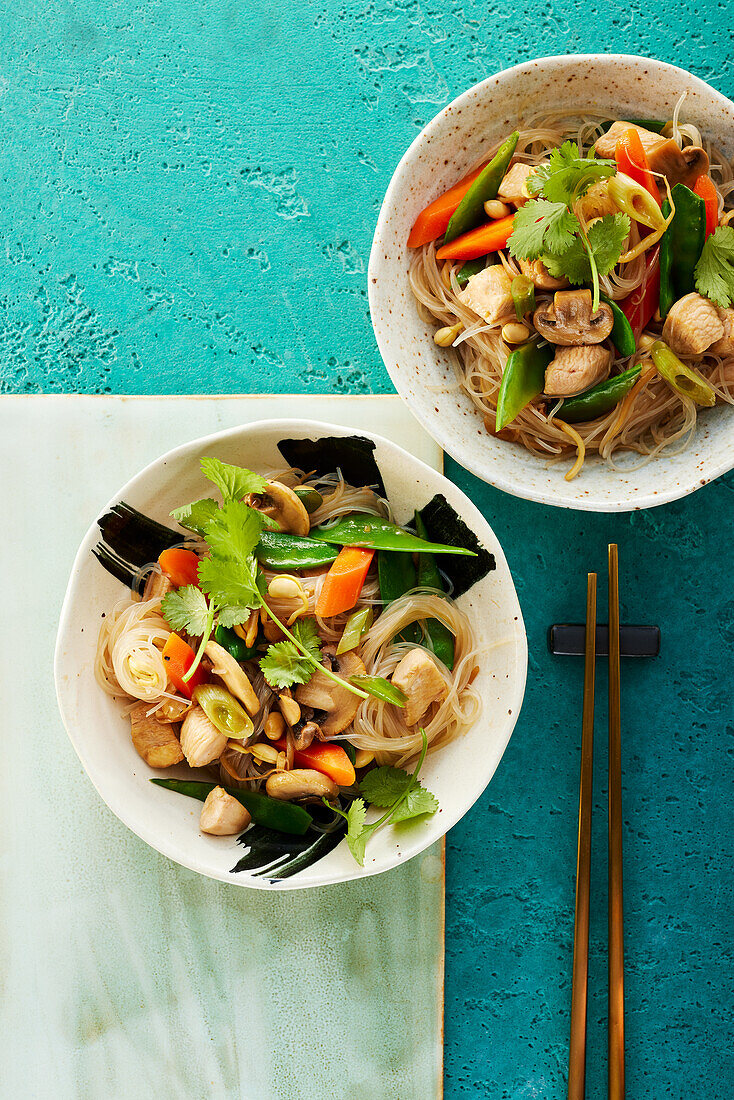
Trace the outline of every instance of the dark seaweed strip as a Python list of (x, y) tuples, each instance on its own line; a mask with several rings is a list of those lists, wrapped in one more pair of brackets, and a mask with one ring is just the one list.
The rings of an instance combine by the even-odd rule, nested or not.
[(440, 567), (453, 584), (452, 596), (458, 597), (496, 568), (495, 557), (484, 548), (476, 536), (448, 502), (441, 494), (437, 494), (420, 512), (427, 532), (428, 540), (466, 548), (476, 552), (477, 557), (444, 555), (441, 560)]
[(289, 465), (308, 472), (314, 471), (319, 476), (327, 475), (340, 469), (346, 481), (355, 487), (376, 486), (379, 493), (385, 496), (385, 488), (381, 473), (374, 457), (375, 443), (371, 439), (357, 436), (325, 437), (315, 440), (303, 439), (284, 439), (278, 443), (278, 448)]
[(179, 531), (175, 531), (149, 518), (124, 502), (120, 502), (109, 512), (98, 520), (103, 540), (92, 552), (106, 570), (125, 584), (130, 585), (134, 577), (143, 566), (157, 559), (162, 551), (183, 541), (186, 537)]

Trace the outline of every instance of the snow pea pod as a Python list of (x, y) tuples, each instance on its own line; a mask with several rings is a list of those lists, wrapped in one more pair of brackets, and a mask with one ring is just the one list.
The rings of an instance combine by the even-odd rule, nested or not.
[(310, 539), (345, 546), (354, 546), (370, 549), (409, 552), (430, 552), (436, 554), (453, 554), (469, 556), (476, 556), (475, 552), (459, 546), (426, 542), (395, 524), (380, 517), (367, 514), (356, 513), (338, 520), (333, 524), (312, 529)]
[[(381, 550), (378, 553), (378, 574), (380, 589), (380, 597), (386, 606), (417, 586), (418, 581), (416, 569), (412, 555)], [(409, 623), (397, 636), (398, 640), (413, 643), (418, 641), (420, 634), (417, 623)]]
[[(671, 224), (666, 231), (660, 241), (659, 260), (660, 285), (659, 294), (659, 309), (662, 320), (666, 318), (669, 311), (675, 300), (673, 287), (672, 270), (673, 258)], [(662, 213), (666, 220), (670, 213), (670, 204), (667, 198), (662, 203)]]
[[(451, 631), (441, 622), (434, 618), (424, 621), (424, 629), (432, 644), (435, 655), (451, 670), (454, 663), (454, 637)], [(438, 592), (445, 592), (442, 576), (432, 554), (423, 553), (418, 555), (417, 579), (419, 587), (434, 589)], [(416, 510), (415, 515), (416, 531), (420, 537), (425, 538), (427, 533), (421, 514)]]
[(486, 264), (486, 257), (482, 256), (472, 260), (466, 261), (459, 270), (456, 276), (459, 286), (463, 288), (473, 276), (483, 270)]
[(250, 660), (256, 656), (257, 652), (256, 648), (248, 647), (243, 639), (238, 636), (232, 629), (221, 626), (217, 626), (215, 633), (215, 641), (225, 649), (238, 661), (243, 661)]
[(255, 551), (255, 555), (261, 564), (276, 570), (301, 569), (314, 569), (331, 563), (336, 559), (338, 552), (321, 540), (274, 531), (263, 531)]
[(637, 380), (642, 370), (638, 364), (583, 393), (565, 400), (563, 405), (556, 415), (557, 419), (570, 423), (590, 421), (607, 414), (625, 397)]
[(543, 392), (546, 369), (555, 355), (555, 346), (549, 345), (540, 348), (537, 343), (526, 343), (517, 348), (508, 358), (502, 377), (498, 398), (495, 430), (499, 431), (514, 419), (531, 400)]
[[(239, 801), (249, 812), (253, 822), (280, 832), (297, 835), (305, 834), (313, 821), (312, 816), (302, 807), (289, 802), (277, 800), (253, 791), (224, 787), (227, 793)], [(153, 778), (151, 782), (166, 789), (203, 801), (214, 788), (222, 785), (217, 783), (173, 779)]]
[(447, 244), (472, 229), (486, 219), (483, 203), (496, 198), (501, 183), (507, 171), (519, 137), (519, 132), (515, 131), (500, 147), (494, 157), (473, 182), (449, 221), (445, 234), (443, 243)]
[(673, 219), (665, 235), (670, 237), (669, 245), (672, 258), (671, 269), (672, 286), (675, 300), (695, 290), (694, 270), (703, 249), (706, 233), (706, 212), (704, 200), (683, 184), (679, 183), (672, 188), (672, 195), (675, 208)]
[(613, 325), (611, 333), (611, 338), (620, 356), (625, 358), (635, 354), (636, 344), (633, 329), (628, 319), (616, 302), (601, 291), (600, 299), (610, 306), (613, 316)]
[(323, 502), (323, 495), (311, 486), (295, 486), (294, 491), (295, 495), (300, 499), (309, 514), (313, 513), (320, 507)]

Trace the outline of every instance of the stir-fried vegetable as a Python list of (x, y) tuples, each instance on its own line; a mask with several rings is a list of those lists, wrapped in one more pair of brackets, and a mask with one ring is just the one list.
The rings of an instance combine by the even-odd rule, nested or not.
[[(289, 802), (273, 799), (257, 792), (237, 788), (223, 787), (225, 791), (240, 802), (249, 812), (253, 822), (283, 833), (298, 835), (304, 835), (313, 823), (313, 818), (304, 808)], [(211, 791), (222, 784), (169, 778), (152, 778), (151, 782), (161, 787), (204, 802)]]
[(457, 282), (460, 288), (464, 288), (470, 279), (484, 269), (486, 262), (486, 258), (482, 256), (464, 263), (456, 274)]
[[(355, 781), (356, 777), (354, 765), (341, 745), (325, 743), (314, 743), (307, 748), (294, 750), (294, 765), (298, 768), (311, 768), (326, 775), (341, 787), (350, 787)], [(287, 745), (287, 739), (283, 738), (273, 743), (273, 747), (280, 751), (286, 751)]]
[(323, 495), (311, 486), (295, 486), (294, 493), (304, 505), (308, 513), (311, 514), (317, 510), (323, 503)]
[(312, 529), (311, 537), (332, 544), (411, 553), (424, 551), (440, 554), (455, 554), (469, 556), (476, 556), (474, 552), (463, 547), (436, 543), (426, 542), (395, 524), (380, 517), (360, 513), (347, 516), (329, 525)]
[(517, 320), (522, 322), (527, 313), (532, 313), (535, 309), (535, 285), (529, 277), (524, 275), (518, 275), (513, 278), (511, 285), (511, 293), (515, 309)]
[[(455, 647), (453, 634), (444, 624), (435, 618), (424, 620), (424, 630), (430, 640), (435, 654), (449, 669), (453, 669)], [(417, 581), (419, 587), (433, 589), (438, 592), (445, 592), (443, 580), (434, 556), (429, 553), (418, 554)], [(415, 511), (415, 525), (417, 533), (420, 537), (425, 539), (427, 534), (424, 522), (420, 512)]]
[(678, 183), (672, 188), (672, 196), (675, 207), (675, 213), (665, 235), (669, 240), (670, 252), (672, 257), (671, 276), (675, 300), (695, 290), (694, 279), (695, 268), (701, 255), (706, 238), (706, 205), (703, 198), (696, 194), (683, 184)]
[(194, 664), (196, 657), (194, 650), (177, 634), (171, 632), (162, 651), (162, 657), (166, 667), (168, 677), (178, 692), (191, 699), (195, 688), (206, 681), (207, 675), (203, 668), (199, 665), (188, 679), (185, 678)]
[(555, 415), (557, 419), (572, 423), (590, 421), (607, 414), (624, 398), (634, 385), (640, 375), (641, 369), (638, 364), (579, 395), (566, 399), (561, 408)]
[(716, 393), (707, 381), (696, 372), (683, 363), (663, 341), (659, 340), (652, 345), (651, 352), (652, 358), (659, 373), (672, 388), (681, 395), (691, 398), (696, 404), (707, 407), (713, 407), (716, 402)]
[(479, 257), (483, 257), (506, 246), (512, 232), (515, 215), (511, 214), (503, 218), (497, 219), (470, 231), (444, 245), (437, 251), (436, 256), (438, 260), (453, 259), (468, 261)]
[(614, 320), (611, 334), (611, 338), (620, 356), (625, 358), (634, 354), (636, 349), (635, 335), (629, 320), (619, 305), (605, 294), (600, 293), (601, 300), (609, 305), (612, 310)]
[(340, 614), (353, 608), (357, 601), (361, 592), (374, 555), (374, 550), (350, 545), (343, 547), (326, 576), (316, 603), (316, 613), (321, 617), (329, 617)]
[(409, 248), (418, 248), (442, 236), (459, 204), (473, 182), (481, 172), (481, 168), (471, 173), (426, 207), (418, 216), (413, 226), (407, 242)]
[(237, 661), (241, 662), (253, 659), (256, 655), (257, 651), (255, 647), (249, 648), (243, 639), (237, 635), (233, 629), (228, 628), (221, 626), (217, 626), (214, 635), (215, 641), (230, 653)]
[(158, 563), (162, 571), (176, 587), (182, 587), (190, 585), (198, 586), (198, 575), (199, 557), (191, 551), (184, 548), (174, 548), (164, 550), (159, 557)]
[(255, 549), (255, 555), (261, 564), (271, 569), (279, 571), (298, 569), (316, 569), (335, 561), (338, 552), (322, 542), (306, 536), (299, 536), (273, 531), (264, 531)]
[(535, 343), (526, 343), (512, 352), (508, 359), (503, 372), (498, 398), (496, 421), (496, 431), (500, 431), (516, 417), (529, 402), (542, 393), (544, 388), (545, 372), (555, 353), (555, 346), (546, 344), (542, 348)]
[[(659, 303), (658, 307), (661, 319), (665, 319), (675, 300), (672, 271), (673, 260), (671, 224), (670, 228), (661, 239), (659, 249)], [(662, 212), (667, 217), (670, 213), (670, 204), (666, 197), (663, 203)]]
[(636, 342), (652, 319), (658, 307), (660, 290), (660, 251), (658, 247), (648, 257), (643, 284), (624, 299), (617, 303), (629, 322)]
[(374, 618), (372, 608), (368, 606), (352, 613), (347, 621), (341, 638), (337, 646), (336, 652), (337, 656), (357, 648), (363, 635), (369, 630)]
[(695, 194), (704, 200), (706, 216), (706, 225), (705, 234), (707, 238), (710, 234), (714, 232), (718, 225), (718, 193), (711, 179), (708, 175), (701, 175), (696, 181), (693, 189)]
[(660, 192), (654, 176), (650, 170), (638, 130), (631, 126), (624, 133), (617, 143), (615, 154), (615, 159), (619, 173), (623, 173), (642, 186), (655, 200), (659, 207), (661, 203)]
[(213, 684), (206, 684), (195, 687), (192, 698), (203, 710), (216, 729), (235, 740), (242, 740), (252, 735), (253, 723), (250, 717), (228, 690)]
[(519, 132), (515, 131), (501, 146), (492, 160), (472, 183), (449, 221), (444, 237), (444, 245), (465, 234), (485, 219), (484, 203), (496, 198), (500, 186), (508, 168), (519, 137)]
[[(417, 586), (417, 572), (412, 555), (381, 550), (378, 554), (378, 575), (382, 602), (385, 607)], [(414, 643), (419, 640), (420, 633), (416, 623), (410, 623), (397, 635), (397, 640)]]

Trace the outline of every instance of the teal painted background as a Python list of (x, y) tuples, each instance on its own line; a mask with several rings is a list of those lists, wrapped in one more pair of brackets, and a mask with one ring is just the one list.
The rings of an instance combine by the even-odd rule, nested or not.
[[(726, 4), (608, 4), (592, 18), (581, 0), (540, 6), (524, 1), (501, 10), (473, 0), (361, 0), (314, 2), (110, 0), (106, 3), (22, 0), (6, 9), (0, 32), (1, 177), (0, 257), (5, 256), (0, 304), (0, 389), (6, 392), (390, 392), (372, 335), (366, 301), (365, 264), (382, 195), (397, 160), (422, 124), (466, 86), (520, 59), (556, 52), (609, 51), (647, 52), (687, 67), (731, 96), (734, 90)], [(624, 679), (628, 1073), (630, 1097), (728, 1099), (734, 1075), (731, 853), (733, 710), (730, 691), (734, 606), (731, 582), (734, 478), (730, 475), (685, 501), (641, 515), (589, 516), (533, 506), (484, 487), (449, 462), (447, 471), (480, 503), (507, 549), (526, 617), (532, 658), (525, 708), (504, 761), (484, 799), (449, 836), (446, 1017), (446, 1095), (519, 1099), (563, 1096), (567, 1045), (581, 669), (548, 657), (544, 633), (549, 622), (581, 617), (586, 569), (605, 569), (607, 540), (620, 543), (624, 618), (659, 623), (664, 647), (659, 661), (626, 665)], [(604, 1096), (605, 1033), (604, 707), (598, 713), (596, 850), (599, 857), (592, 925), (589, 1097)]]

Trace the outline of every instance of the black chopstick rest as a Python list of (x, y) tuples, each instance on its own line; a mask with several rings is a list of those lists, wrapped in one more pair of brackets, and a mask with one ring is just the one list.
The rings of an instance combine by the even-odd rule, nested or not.
[[(660, 651), (660, 631), (657, 626), (643, 625), (620, 625), (620, 657), (642, 658), (658, 656)], [(548, 631), (548, 647), (552, 654), (562, 656), (584, 656), (585, 624), (553, 624)], [(596, 657), (608, 657), (609, 645), (608, 624), (596, 624)]]

